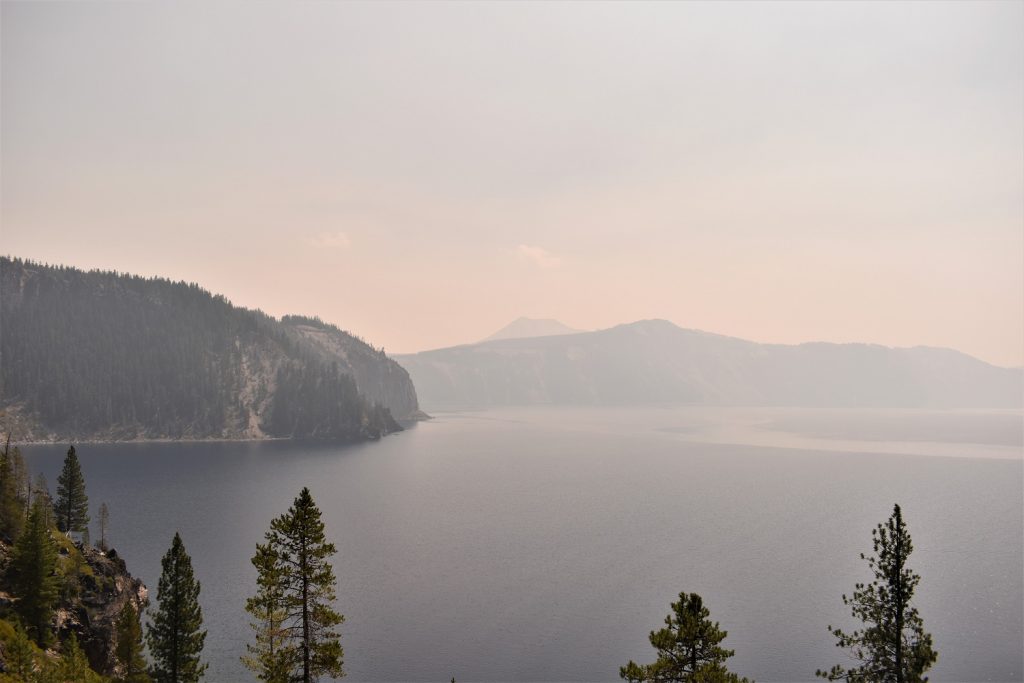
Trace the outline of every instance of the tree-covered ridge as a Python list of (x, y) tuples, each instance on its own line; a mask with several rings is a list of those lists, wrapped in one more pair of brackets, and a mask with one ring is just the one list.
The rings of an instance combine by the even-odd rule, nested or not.
[[(398, 428), (389, 408), (397, 406), (404, 418), (416, 410), (415, 392), (403, 369), (367, 343), (314, 319), (292, 318), (283, 323), (258, 311), (240, 308), (194, 284), (108, 272), (43, 265), (19, 259), (0, 258), (0, 407), (10, 407), (25, 415), (37, 438), (249, 438), (272, 437), (376, 438)], [(314, 322), (330, 335), (330, 346), (307, 338)]]

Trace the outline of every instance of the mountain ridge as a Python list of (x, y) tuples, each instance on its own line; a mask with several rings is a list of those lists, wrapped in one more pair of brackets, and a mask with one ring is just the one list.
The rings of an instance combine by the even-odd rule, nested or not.
[(704, 331), (682, 328), (664, 319), (649, 319), (572, 335), (488, 341), (394, 357), (409, 371), (426, 409), (546, 404), (647, 404), (660, 402), (733, 405), (918, 408), (1021, 407), (1021, 370), (997, 367), (956, 350), (923, 346), (895, 348), (865, 343), (806, 342), (798, 345), (765, 344)]
[(285, 315), (280, 321), (259, 311), (233, 306), (227, 299), (189, 283), (96, 270), (89, 271), (0, 257), (0, 409), (0, 424), (17, 427), (19, 440), (257, 439), (278, 438), (374, 439), (401, 428), (397, 421), (420, 418), (415, 390), (406, 371), (382, 352), (357, 337), (315, 318)]
[(572, 328), (552, 318), (538, 318), (520, 317), (508, 324), (489, 336), (477, 343), (510, 339), (526, 338), (548, 336), (559, 336), (579, 333), (585, 331)]

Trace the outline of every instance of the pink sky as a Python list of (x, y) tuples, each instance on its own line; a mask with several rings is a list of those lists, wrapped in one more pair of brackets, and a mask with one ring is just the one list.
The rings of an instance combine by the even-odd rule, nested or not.
[(953, 347), (999, 365), (1024, 366), (1024, 3), (661, 4), (181, 3), (155, 5), (5, 2), (2, 6), (2, 252), (26, 258), (195, 281), (245, 307), (318, 315), (396, 353), (479, 340), (518, 316), (556, 318), (573, 327), (593, 329), (644, 318), (667, 318), (682, 326), (770, 342), (849, 341)]

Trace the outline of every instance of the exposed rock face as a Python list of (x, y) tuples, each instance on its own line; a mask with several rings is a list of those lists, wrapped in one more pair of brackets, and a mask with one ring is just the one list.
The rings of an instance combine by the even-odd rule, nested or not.
[[(55, 631), (62, 643), (74, 632), (80, 646), (86, 654), (93, 670), (107, 676), (115, 676), (121, 673), (116, 658), (116, 624), (125, 605), (130, 603), (140, 615), (148, 603), (148, 590), (142, 582), (128, 573), (125, 563), (112, 548), (106, 553), (76, 543), (72, 552), (69, 547), (60, 548), (61, 561), (67, 576), (77, 577), (66, 582), (52, 622)], [(11, 545), (0, 539), (0, 601), (5, 607), (15, 600), (6, 592), (7, 565), (10, 557)], [(78, 569), (71, 569), (77, 560)]]
[(79, 575), (79, 596), (63, 603), (55, 616), (55, 626), (62, 639), (74, 632), (93, 669), (105, 675), (112, 676), (119, 672), (115, 654), (117, 621), (125, 605), (130, 602), (139, 615), (148, 603), (148, 590), (141, 580), (134, 578), (128, 573), (124, 562), (112, 548), (105, 554), (94, 548), (81, 549), (90, 571)]
[(404, 421), (419, 419), (424, 416), (419, 407), (416, 390), (406, 370), (380, 350), (376, 349), (357, 337), (318, 320), (296, 316), (285, 316), (281, 322), (302, 340), (316, 349), (326, 362), (337, 362), (342, 369), (354, 378), (359, 391), (367, 400), (385, 406), (397, 420)]

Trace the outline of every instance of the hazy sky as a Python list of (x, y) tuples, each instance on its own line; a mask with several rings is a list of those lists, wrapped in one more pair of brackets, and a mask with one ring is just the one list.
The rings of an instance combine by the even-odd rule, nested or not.
[(195, 281), (243, 306), (319, 316), (398, 353), (478, 340), (519, 316), (552, 317), (585, 329), (658, 316), (691, 327), (767, 342), (852, 341), (953, 347), (1004, 366), (1024, 363), (1024, 3), (582, 3), (6, 3), (2, 4), (2, 254)]

